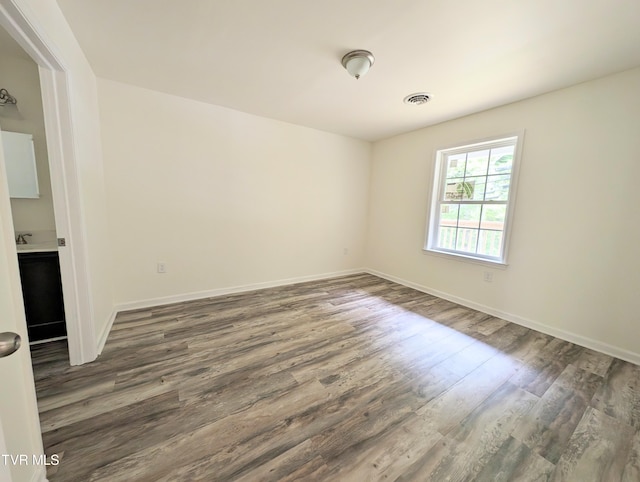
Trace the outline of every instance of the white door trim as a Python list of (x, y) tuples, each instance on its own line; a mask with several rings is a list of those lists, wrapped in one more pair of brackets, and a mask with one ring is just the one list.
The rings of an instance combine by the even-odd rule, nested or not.
[(71, 113), (72, 96), (69, 87), (70, 82), (63, 62), (56, 53), (56, 48), (40, 27), (29, 20), (34, 15), (28, 15), (11, 0), (0, 0), (0, 23), (24, 49), (39, 66), (44, 118), (52, 186), (53, 203), (56, 222), (57, 236), (67, 239), (67, 246), (59, 249), (61, 275), (62, 279), (70, 361), (73, 366), (91, 361), (97, 357), (97, 348), (89, 284), (84, 225), (74, 139), (74, 129)]

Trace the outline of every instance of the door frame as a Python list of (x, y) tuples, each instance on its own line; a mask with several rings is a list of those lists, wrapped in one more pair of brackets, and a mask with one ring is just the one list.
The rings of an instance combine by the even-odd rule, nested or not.
[(59, 248), (59, 254), (70, 361), (71, 365), (79, 365), (94, 360), (98, 354), (89, 285), (89, 272), (86, 253), (85, 230), (74, 138), (74, 126), (71, 114), (73, 99), (69, 76), (64, 62), (56, 52), (56, 47), (48, 38), (42, 28), (30, 21), (25, 11), (10, 0), (2, 0), (0, 4), (0, 24), (38, 65), (39, 69), (47, 147), (51, 177), (53, 203), (57, 236), (66, 239), (66, 246)]

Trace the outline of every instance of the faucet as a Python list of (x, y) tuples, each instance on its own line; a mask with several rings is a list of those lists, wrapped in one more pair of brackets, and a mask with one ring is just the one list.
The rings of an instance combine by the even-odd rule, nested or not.
[(32, 234), (30, 233), (23, 233), (17, 235), (16, 242), (17, 245), (24, 245), (28, 244), (25, 238), (25, 236), (32, 236)]

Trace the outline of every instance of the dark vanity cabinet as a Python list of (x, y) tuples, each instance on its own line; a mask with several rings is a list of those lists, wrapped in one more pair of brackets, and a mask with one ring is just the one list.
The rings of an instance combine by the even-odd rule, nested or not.
[(18, 253), (20, 273), (29, 338), (31, 342), (39, 341), (66, 336), (66, 328), (58, 252), (29, 252), (27, 253)]

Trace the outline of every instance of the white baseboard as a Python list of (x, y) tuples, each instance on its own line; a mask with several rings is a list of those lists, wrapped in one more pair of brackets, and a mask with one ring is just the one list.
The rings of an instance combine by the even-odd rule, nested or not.
[(365, 272), (414, 289), (473, 309), (534, 330), (620, 359), (640, 365), (640, 354), (567, 331), (509, 313), (450, 294), (390, 275), (371, 269), (364, 269)]
[(130, 302), (121, 303), (116, 305), (116, 312), (147, 308), (181, 302), (190, 301), (225, 295), (281, 286), (290, 285), (305, 282), (333, 278), (355, 274), (364, 273), (364, 269), (353, 269), (336, 272), (270, 281), (226, 288), (222, 288), (162, 297)]

